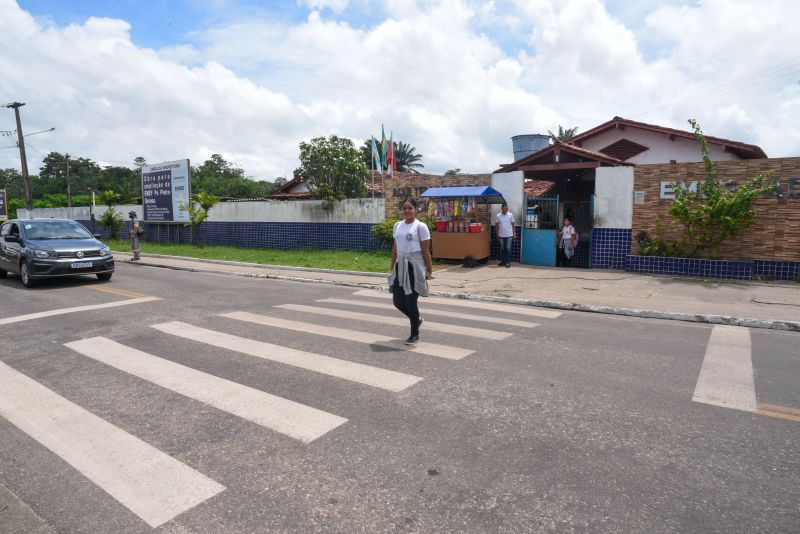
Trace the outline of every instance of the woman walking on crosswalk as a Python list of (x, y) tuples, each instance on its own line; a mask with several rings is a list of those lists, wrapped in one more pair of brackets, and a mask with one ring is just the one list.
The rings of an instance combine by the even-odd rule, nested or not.
[(389, 282), (389, 286), (392, 293), (394, 306), (410, 319), (411, 332), (405, 344), (414, 345), (419, 341), (419, 328), (423, 321), (419, 314), (418, 303), (418, 296), (428, 296), (427, 280), (432, 276), (432, 262), (430, 252), (430, 232), (427, 225), (416, 219), (418, 205), (415, 199), (407, 198), (402, 205), (402, 213), (404, 220), (395, 223), (393, 231), (392, 266)]

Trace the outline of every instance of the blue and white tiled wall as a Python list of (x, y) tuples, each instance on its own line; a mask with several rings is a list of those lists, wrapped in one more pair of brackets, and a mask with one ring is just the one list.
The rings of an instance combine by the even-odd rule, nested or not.
[(632, 230), (623, 228), (594, 228), (592, 231), (591, 264), (591, 268), (614, 269), (625, 269), (627, 258), (631, 253), (631, 248)]
[[(339, 249), (358, 250), (374, 250), (382, 248), (380, 243), (375, 240), (370, 230), (372, 223), (314, 223), (292, 222), (217, 222), (209, 221), (199, 227), (197, 240), (209, 245), (219, 245), (251, 248), (278, 248), (287, 249), (310, 248), (333, 250)], [(145, 240), (157, 242), (190, 243), (190, 229), (178, 224), (166, 224), (144, 223), (146, 234)], [(89, 221), (79, 221), (89, 229), (108, 237), (108, 232), (94, 225)], [(127, 224), (117, 237), (124, 239), (128, 239), (128, 229)]]

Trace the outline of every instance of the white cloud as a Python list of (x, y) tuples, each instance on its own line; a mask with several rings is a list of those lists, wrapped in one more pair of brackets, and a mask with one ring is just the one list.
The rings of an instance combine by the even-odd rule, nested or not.
[(341, 13), (348, 7), (349, 1), (347, 0), (303, 0), (300, 3), (305, 5), (309, 8), (315, 10), (321, 10), (327, 8), (336, 13)]
[[(707, 134), (760, 144), (771, 156), (796, 155), (800, 146), (796, 125), (800, 116), (800, 76), (779, 76), (800, 68), (789, 33), (778, 29), (800, 14), (792, 1), (774, 8), (750, 1), (709, 0), (690, 6), (647, 4), (647, 8), (612, 12), (599, 0), (442, 0), (388, 0), (384, 6), (386, 18), (373, 25), (351, 25), (341, 17), (330, 18), (329, 10), (350, 13), (363, 4), (317, 0), (304, 3), (312, 9), (305, 20), (290, 24), (248, 14), (248, 20), (234, 20), (194, 36), (194, 43), (178, 43), (157, 51), (135, 46), (127, 21), (93, 18), (80, 25), (59, 27), (33, 19), (10, 0), (0, 0), (0, 99), (26, 101), (23, 116), (26, 132), (56, 126), (57, 131), (30, 138), (34, 149), (75, 153), (103, 162), (129, 165), (138, 154), (152, 161), (187, 157), (200, 162), (216, 151), (242, 165), (250, 175), (270, 179), (296, 168), (299, 141), (336, 132), (359, 141), (379, 131), (381, 123), (424, 155), (425, 170), (441, 171), (457, 167), (470, 172), (488, 172), (511, 158), (510, 136), (572, 126), (585, 130), (616, 115), (686, 129), (686, 117), (697, 117)], [(12, 149), (0, 152), (0, 167), (18, 167), (18, 158)], [(0, 113), (0, 129), (13, 129), (13, 112)], [(642, 36), (659, 51), (655, 58), (643, 53)], [(30, 150), (31, 171), (37, 170), (39, 154)], [(506, 33), (516, 39), (500, 45)]]

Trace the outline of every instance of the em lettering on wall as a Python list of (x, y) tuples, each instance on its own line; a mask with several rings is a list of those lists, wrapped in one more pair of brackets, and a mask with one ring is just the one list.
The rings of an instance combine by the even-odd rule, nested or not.
[[(770, 177), (777, 185), (775, 192), (758, 199), (755, 204), (758, 213), (754, 225), (744, 231), (740, 238), (729, 240), (721, 246), (721, 255), (725, 259), (770, 260), (800, 262), (800, 157), (715, 162), (718, 179), (728, 186), (733, 187), (764, 172), (772, 172)], [(672, 219), (668, 211), (676, 186), (696, 191), (698, 183), (706, 177), (703, 162), (693, 163), (637, 165), (634, 174), (634, 190), (640, 194), (633, 206), (632, 251), (636, 250), (636, 234), (643, 230), (654, 235), (658, 223), (667, 241), (679, 239), (682, 234), (681, 226), (671, 227)]]

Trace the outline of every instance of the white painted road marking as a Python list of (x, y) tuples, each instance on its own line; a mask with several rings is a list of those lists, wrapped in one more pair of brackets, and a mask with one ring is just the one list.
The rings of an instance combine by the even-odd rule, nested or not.
[(195, 341), (296, 367), (398, 393), (423, 379), (420, 377), (312, 353), (210, 330), (179, 322), (171, 322), (152, 326), (163, 332)]
[(306, 443), (310, 442), (346, 422), (345, 418), (215, 376), (149, 354), (102, 337), (97, 337), (69, 343), (66, 346), (86, 356), (180, 394)]
[(243, 312), (233, 312), (220, 315), (225, 317), (257, 324), (335, 338), (362, 343), (384, 346), (398, 350), (419, 353), (454, 360), (459, 360), (473, 353), (475, 351), (450, 346), (421, 342), (414, 346), (405, 345), (404, 340), (372, 333), (325, 326), (316, 324), (289, 320)]
[(224, 490), (224, 486), (62, 397), (7, 365), (0, 363), (0, 414), (24, 432), (65, 461), (89, 480), (105, 491), (153, 528), (157, 527)]
[(116, 301), (108, 303), (65, 308), (47, 311), (12, 317), (0, 319), (0, 325), (3, 325), (32, 320), (54, 316), (81, 312), (115, 307), (136, 304), (161, 300), (157, 297), (145, 297), (120, 301)]
[(715, 326), (712, 330), (694, 393), (693, 401), (746, 411), (755, 411), (757, 407), (751, 353), (750, 331), (746, 328), (730, 326)]
[[(340, 318), (398, 326), (409, 326), (409, 319), (355, 312), (351, 312), (342, 310), (293, 304), (284, 304), (275, 306), (277, 308), (285, 309)], [(423, 327), (425, 330), (442, 332), (496, 340), (508, 338), (513, 333), (439, 323), (425, 320)]]
[[(539, 326), (539, 324), (530, 322), (483, 315), (472, 315), (455, 312), (426, 308), (420, 312), (426, 316), (432, 315), (476, 321), (512, 326), (531, 328)], [(386, 305), (381, 302), (353, 300), (349, 299), (327, 298), (316, 301), (318, 302), (336, 304), (341, 304), (368, 307), (386, 309)]]
[[(485, 311), (496, 311), (505, 313), (553, 319), (562, 316), (561, 312), (543, 309), (530, 306), (496, 303), (465, 299), (438, 297), (425, 297), (421, 302), (457, 307), (479, 309)], [(360, 290), (353, 293), (352, 295), (386, 299), (392, 299), (391, 293), (373, 290)]]

